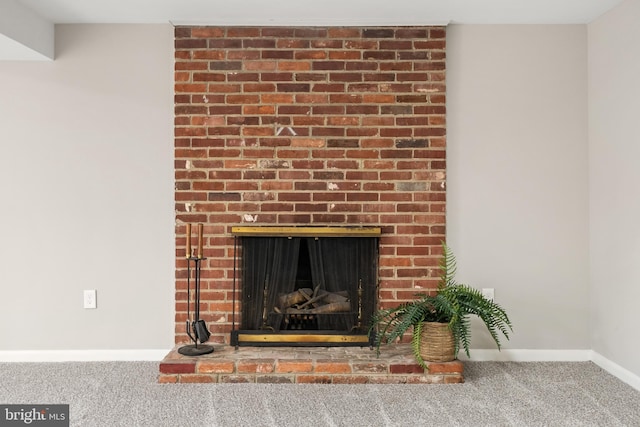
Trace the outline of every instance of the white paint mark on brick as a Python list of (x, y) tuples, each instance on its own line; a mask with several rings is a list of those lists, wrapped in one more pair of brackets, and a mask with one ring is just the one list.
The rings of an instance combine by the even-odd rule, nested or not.
[(328, 189), (331, 190), (338, 190), (339, 188), (339, 186), (337, 184), (333, 183), (328, 183)]
[(276, 128), (276, 134), (274, 135), (279, 136), (285, 129), (293, 136), (297, 136), (297, 133), (290, 127), (281, 127), (281, 126)]
[(185, 211), (188, 212), (192, 212), (193, 206), (193, 204), (191, 203), (185, 203)]
[(247, 222), (255, 223), (257, 221), (258, 217), (259, 216), (255, 215), (245, 214), (243, 217), (244, 221)]
[(209, 101), (207, 96), (205, 95), (203, 95), (203, 101), (204, 103), (208, 103)]
[(332, 211), (334, 210), (336, 205), (334, 204), (336, 203), (331, 203), (330, 206), (330, 210)]
[(187, 160), (185, 166), (186, 169), (191, 169), (193, 166), (192, 162), (189, 160)]

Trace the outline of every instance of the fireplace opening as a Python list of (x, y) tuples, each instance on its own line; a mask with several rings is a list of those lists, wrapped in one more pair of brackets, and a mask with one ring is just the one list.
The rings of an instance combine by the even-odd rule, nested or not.
[(239, 241), (236, 245), (236, 261), (240, 267), (238, 278), (233, 284), (241, 304), (239, 328), (235, 323), (235, 311), (231, 339), (232, 345), (277, 345), (286, 346), (309, 345), (325, 346), (334, 345), (370, 345), (372, 339), (368, 332), (370, 321), (376, 307), (379, 228), (300, 228), (262, 227), (250, 228), (236, 227), (234, 233)]

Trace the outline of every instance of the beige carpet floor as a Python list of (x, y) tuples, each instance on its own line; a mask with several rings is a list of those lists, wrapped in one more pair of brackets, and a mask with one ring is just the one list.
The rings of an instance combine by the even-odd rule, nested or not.
[(465, 362), (465, 383), (453, 385), (307, 385), (271, 384), (157, 384), (158, 364), (151, 362), (85, 363), (0, 363), (0, 404), (70, 404), (70, 426), (185, 426), (545, 426), (640, 426), (640, 393), (590, 362), (564, 363)]

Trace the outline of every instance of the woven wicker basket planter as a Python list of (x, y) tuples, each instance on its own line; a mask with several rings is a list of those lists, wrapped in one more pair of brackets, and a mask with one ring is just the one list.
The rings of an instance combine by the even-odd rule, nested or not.
[(420, 354), (423, 359), (428, 362), (446, 362), (455, 360), (455, 343), (453, 335), (447, 323), (429, 322), (424, 322), (422, 328), (420, 340)]

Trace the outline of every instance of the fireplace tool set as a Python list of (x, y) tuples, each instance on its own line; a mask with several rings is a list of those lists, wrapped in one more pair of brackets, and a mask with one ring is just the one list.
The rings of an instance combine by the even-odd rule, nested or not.
[[(194, 256), (191, 249), (191, 224), (186, 224), (186, 257), (188, 265), (187, 288), (188, 295), (187, 302), (187, 306), (188, 314), (186, 324), (186, 333), (193, 342), (193, 344), (183, 346), (178, 349), (178, 353), (189, 356), (195, 356), (212, 353), (214, 350), (213, 346), (203, 344), (210, 338), (210, 333), (206, 325), (205, 321), (200, 319), (200, 290), (201, 264), (204, 259), (203, 254), (203, 224), (198, 224), (198, 243), (196, 255)], [(191, 322), (191, 312), (190, 308), (191, 300), (191, 265), (193, 261), (194, 267), (194, 277), (193, 281), (194, 285), (194, 320)]]

